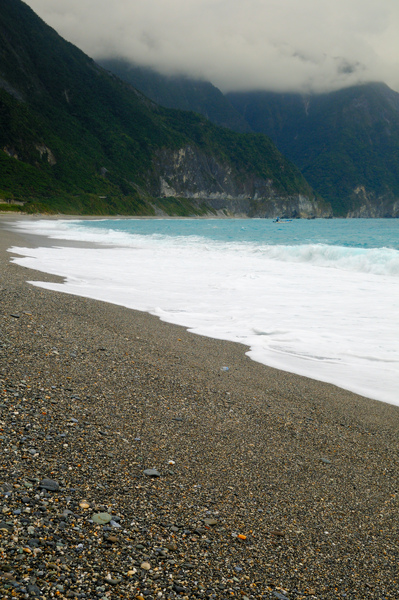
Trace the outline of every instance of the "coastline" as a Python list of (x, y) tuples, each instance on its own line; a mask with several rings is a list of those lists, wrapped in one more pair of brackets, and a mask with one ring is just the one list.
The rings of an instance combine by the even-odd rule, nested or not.
[[(15, 561), (13, 548), (22, 543), (3, 536), (0, 546), (10, 545), (6, 560), (15, 581), (22, 582), (30, 563), (37, 585), (44, 597), (51, 588), (45, 574), (67, 566), (71, 572), (83, 564), (89, 579), (106, 588), (95, 593), (68, 583), (58, 597), (82, 593), (91, 598), (110, 593), (107, 597), (138, 597), (148, 590), (146, 597), (226, 597), (270, 598), (336, 598), (345, 593), (351, 598), (394, 598), (398, 596), (397, 567), (398, 443), (399, 407), (367, 399), (328, 384), (272, 369), (248, 359), (241, 345), (190, 334), (184, 328), (159, 321), (156, 317), (114, 305), (29, 286), (25, 280), (61, 281), (55, 277), (11, 264), (7, 247), (30, 244), (28, 236), (4, 230), (3, 222), (21, 219), (21, 215), (0, 216), (1, 362), (2, 421), (6, 423), (2, 443), (5, 448), (0, 483), (14, 486), (4, 503), (11, 508), (5, 515), (22, 541), (25, 535), (16, 506), (23, 506), (21, 492), (29, 497), (27, 507), (43, 502), (38, 484), (45, 476), (62, 484), (59, 492), (47, 492), (50, 529), (54, 526), (60, 538), (65, 535), (62, 551), (39, 541), (40, 553), (22, 551), (25, 560)], [(123, 527), (110, 532), (87, 521), (94, 512), (115, 513)], [(26, 417), (42, 435), (27, 441), (13, 422)], [(157, 468), (162, 477), (152, 479), (143, 475), (144, 468)], [(99, 555), (100, 573), (91, 565), (93, 550)], [(56, 519), (69, 506), (75, 516)], [(29, 444), (34, 444), (38, 457), (29, 454)], [(23, 487), (30, 476), (34, 488)], [(107, 584), (108, 571), (116, 582)], [(91, 508), (78, 506), (85, 499)], [(0, 587), (12, 580), (4, 576)], [(152, 569), (140, 568), (147, 561)], [(72, 528), (74, 518), (80, 531)]]

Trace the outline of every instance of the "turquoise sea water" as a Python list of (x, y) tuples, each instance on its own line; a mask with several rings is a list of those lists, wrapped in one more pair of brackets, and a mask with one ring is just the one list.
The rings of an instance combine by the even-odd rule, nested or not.
[(254, 244), (268, 244), (291, 245), (320, 244), (357, 248), (387, 248), (399, 250), (399, 219), (323, 219), (307, 220), (299, 219), (277, 224), (271, 219), (120, 219), (94, 221), (80, 221), (80, 227), (88, 229), (108, 230), (110, 229), (131, 234), (169, 236), (193, 236), (220, 242), (246, 242)]
[[(248, 355), (255, 360), (277, 368), (333, 383), (371, 398), (399, 404), (399, 220), (298, 220), (282, 223), (261, 219), (102, 219), (96, 220), (47, 220), (20, 223), (18, 227), (55, 239), (54, 247), (30, 249), (12, 248), (22, 256), (15, 261), (24, 266), (65, 276), (64, 284), (37, 284), (46, 287), (110, 302), (149, 312), (164, 320), (184, 326), (195, 333), (243, 343), (249, 347)], [(93, 242), (93, 248), (63, 247), (62, 239)]]

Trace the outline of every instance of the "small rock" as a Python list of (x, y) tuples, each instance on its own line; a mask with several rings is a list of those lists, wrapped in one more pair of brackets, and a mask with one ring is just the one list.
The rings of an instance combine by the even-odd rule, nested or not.
[(177, 549), (177, 545), (173, 543), (166, 543), (162, 546), (166, 549), (170, 551), (176, 551)]
[(107, 539), (105, 540), (109, 543), (117, 543), (118, 541), (118, 537), (113, 535), (109, 535)]
[(60, 488), (59, 483), (55, 481), (50, 479), (44, 479), (40, 482), (39, 486), (43, 489), (50, 491), (58, 491)]
[(205, 518), (204, 521), (205, 525), (210, 526), (214, 526), (218, 524), (218, 521), (216, 519), (210, 518)]
[(142, 564), (140, 565), (143, 570), (147, 570), (147, 571), (151, 569), (151, 566), (149, 562), (144, 561), (144, 562), (140, 563)]
[(103, 525), (108, 523), (112, 520), (112, 516), (108, 513), (105, 512), (101, 513), (97, 513), (92, 515), (92, 519), (95, 523)]
[(156, 478), (160, 477), (162, 475), (155, 469), (146, 469), (145, 471), (144, 469), (144, 474), (149, 477)]
[(127, 574), (130, 578), (131, 577), (137, 573), (137, 569), (135, 568), (133, 568), (131, 569), (127, 572)]
[(105, 580), (108, 584), (115, 585), (119, 584), (121, 582), (121, 578), (113, 578), (109, 575), (107, 575), (105, 579)]
[(29, 595), (37, 597), (41, 597), (42, 594), (41, 593), (40, 589), (35, 585), (28, 585), (27, 588)]
[(278, 599), (279, 600), (289, 600), (288, 597), (283, 594), (276, 591), (273, 591), (272, 593), (274, 597)]
[(5, 493), (9, 492), (13, 490), (13, 486), (14, 485), (5, 483), (0, 485), (0, 492)]
[(110, 522), (110, 525), (115, 528), (120, 528), (122, 527), (119, 523), (112, 519)]

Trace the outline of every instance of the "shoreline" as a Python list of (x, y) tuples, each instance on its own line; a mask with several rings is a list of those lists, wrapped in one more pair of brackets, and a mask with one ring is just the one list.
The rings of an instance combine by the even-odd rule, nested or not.
[[(27, 244), (27, 235), (5, 230), (0, 217), (1, 368), (0, 374), (3, 463), (0, 478), (3, 504), (11, 509), (0, 517), (11, 524), (13, 535), (4, 534), (0, 542), (9, 570), (0, 573), (0, 590), (9, 595), (13, 580), (23, 587), (25, 575), (44, 597), (50, 597), (60, 573), (65, 575), (59, 597), (95, 597), (226, 598), (339, 598), (396, 598), (399, 590), (397, 578), (398, 530), (397, 526), (399, 407), (361, 397), (331, 385), (267, 367), (246, 357), (244, 346), (188, 333), (184, 328), (163, 322), (156, 317), (119, 306), (30, 286), (25, 280), (59, 281), (63, 279), (11, 264), (7, 247)], [(90, 524), (90, 517), (97, 512), (110, 512), (122, 528)], [(38, 484), (47, 477), (60, 483), (60, 491), (43, 491)], [(73, 581), (69, 573), (78, 573), (80, 565), (87, 574), (84, 582)], [(156, 468), (162, 476), (152, 479), (143, 474), (145, 468)], [(36, 531), (34, 539), (21, 521), (23, 516)], [(13, 487), (6, 493), (2, 488), (5, 484)], [(37, 547), (27, 544), (37, 538)]]
[[(276, 369), (325, 382), (362, 396), (383, 402), (399, 405), (399, 398), (397, 392), (397, 369), (385, 370), (377, 365), (384, 362), (385, 358), (382, 353), (373, 355), (369, 360), (373, 360), (374, 370), (369, 371), (369, 366), (360, 360), (358, 369), (356, 360), (346, 361), (345, 353), (341, 356), (340, 349), (330, 350), (324, 343), (324, 348), (315, 349), (315, 345), (303, 344), (287, 352), (283, 349), (282, 353), (283, 359), (279, 357), (278, 351), (273, 353), (262, 347), (257, 340), (248, 339), (244, 340), (239, 329), (236, 335), (229, 331), (223, 331), (218, 339), (241, 342), (248, 346), (247, 353), (253, 360), (257, 360), (262, 364)], [(82, 290), (81, 286), (74, 286), (70, 283), (76, 276), (79, 271), (79, 265), (76, 270), (69, 273), (67, 278), (68, 269), (53, 271), (55, 275), (65, 275), (65, 285), (47, 286), (58, 291), (80, 295), (107, 302), (112, 302), (137, 310), (149, 311), (149, 314), (159, 314), (162, 320), (181, 325), (191, 331), (195, 331), (202, 335), (213, 337), (214, 331), (201, 322), (197, 328), (188, 326), (189, 319), (179, 318), (174, 318), (173, 311), (171, 315), (163, 314), (157, 310), (150, 310), (150, 304), (133, 302), (125, 295), (122, 301), (119, 295), (104, 294), (105, 287), (92, 289), (90, 285), (90, 273), (80, 275), (81, 280), (87, 277), (88, 286), (87, 290)], [(57, 227), (52, 228), (50, 221), (44, 220), (45, 226), (42, 234), (38, 235), (33, 233), (36, 219), (32, 221), (28, 215), (28, 230), (19, 232), (28, 242), (28, 246), (50, 248), (81, 248), (96, 249), (112, 248), (116, 246), (75, 239), (63, 239), (61, 232), (58, 238)], [(346, 337), (349, 327), (344, 327), (342, 333), (341, 344), (344, 348), (347, 341), (348, 350), (347, 355), (363, 358), (364, 347), (373, 347), (374, 339), (369, 336), (366, 343), (358, 343), (354, 346)], [(370, 322), (379, 324), (381, 315), (395, 314), (396, 307), (392, 305), (382, 308), (385, 299), (396, 296), (396, 290), (391, 290), (390, 294), (385, 294), (385, 298), (375, 299), (374, 306), (380, 305), (380, 310)], [(388, 325), (382, 322), (380, 327), (387, 331), (384, 336), (392, 336), (392, 321)], [(316, 360), (314, 364), (306, 360), (295, 360), (297, 354), (302, 358), (312, 357), (309, 351), (315, 353)], [(352, 315), (358, 328), (361, 340), (365, 323), (358, 324), (357, 315)], [(313, 322), (305, 319), (304, 330), (313, 331), (314, 327)], [(23, 254), (16, 257), (16, 261), (22, 264), (29, 264), (29, 257), (24, 260)], [(275, 320), (279, 322), (280, 318), (285, 318), (284, 314), (280, 315), (278, 306), (272, 306), (278, 316)], [(323, 335), (319, 329), (314, 332), (321, 340)], [(339, 280), (334, 282), (337, 290), (342, 282)], [(43, 272), (47, 272), (46, 267), (33, 265), (34, 268), (44, 268)], [(338, 366), (328, 368), (328, 363), (334, 364), (334, 360)], [(368, 289), (370, 296), (374, 295), (374, 289)], [(330, 320), (327, 327), (336, 328)], [(377, 334), (383, 330), (378, 329), (378, 325), (374, 325)], [(156, 278), (152, 283), (155, 290), (157, 286)], [(375, 290), (379, 288), (380, 282), (376, 282)], [(119, 246), (123, 248), (125, 242), (121, 241)], [(291, 323), (294, 330), (298, 323)], [(79, 264), (84, 265), (85, 261), (78, 260)], [(48, 226), (56, 231), (47, 231)], [(75, 222), (79, 222), (78, 218), (73, 218)], [(333, 347), (335, 341), (330, 338)], [(60, 221), (57, 216), (53, 221)], [(334, 300), (339, 303), (340, 297)], [(366, 300), (362, 296), (361, 303)], [(358, 334), (353, 333), (355, 339)], [(292, 306), (291, 311), (297, 308)], [(384, 366), (390, 361), (386, 360)], [(275, 280), (274, 285), (279, 285)], [(55, 233), (55, 237), (49, 237)], [(301, 323), (302, 314), (299, 319)], [(389, 347), (392, 353), (393, 348)], [(388, 340), (383, 340), (389, 344)]]

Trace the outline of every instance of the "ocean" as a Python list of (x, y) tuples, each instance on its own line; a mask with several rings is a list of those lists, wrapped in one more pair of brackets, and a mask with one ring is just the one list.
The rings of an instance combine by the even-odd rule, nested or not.
[[(267, 219), (121, 219), (86, 220), (25, 220), (14, 223), (17, 229), (53, 239), (53, 243), (33, 248), (12, 247), (13, 262), (29, 268), (66, 277), (64, 283), (30, 282), (37, 286), (105, 301), (150, 313), (165, 321), (181, 325), (194, 333), (248, 345), (248, 357), (267, 365), (334, 384), (367, 397), (399, 405), (399, 219), (367, 219), (295, 220), (277, 223)], [(215, 367), (228, 371), (229, 365), (221, 364)]]

